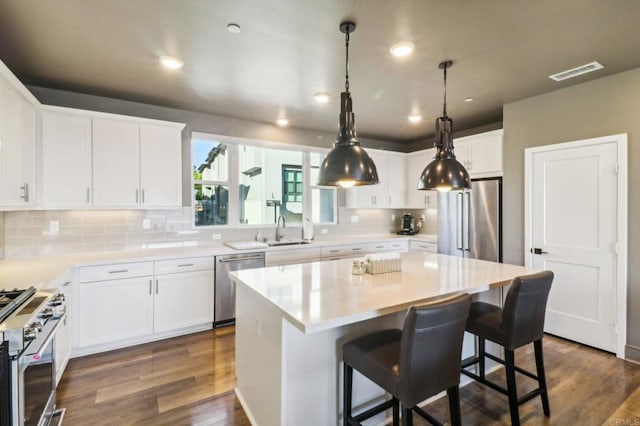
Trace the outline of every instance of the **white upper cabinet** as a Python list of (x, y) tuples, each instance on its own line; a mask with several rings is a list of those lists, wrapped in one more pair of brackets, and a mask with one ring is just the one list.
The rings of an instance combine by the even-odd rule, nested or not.
[(404, 207), (406, 196), (406, 158), (404, 154), (373, 150), (368, 149), (367, 152), (374, 162), (378, 172), (379, 184), (375, 185), (369, 185), (351, 188), (347, 190), (346, 199), (346, 204), (347, 208), (400, 208)]
[(42, 208), (136, 208), (181, 207), (181, 184), (182, 180), (181, 159), (181, 132), (183, 124), (107, 114), (56, 107), (45, 106), (42, 121)]
[(428, 163), (432, 161), (435, 155), (435, 148), (426, 150), (410, 153), (407, 159), (407, 200), (406, 207), (410, 208), (423, 209), (428, 208), (437, 209), (437, 191), (426, 191), (417, 189), (419, 179), (424, 169)]
[(42, 115), (42, 143), (41, 147), (42, 167), (42, 182), (41, 186), (42, 204), (48, 207), (61, 207), (65, 208), (74, 207), (85, 208), (91, 206), (92, 202), (91, 195), (92, 182), (91, 119), (85, 116), (71, 115), (58, 112), (45, 110)]
[(455, 153), (458, 161), (464, 165), (472, 178), (476, 178), (502, 176), (502, 141), (503, 129), (497, 130), (460, 138), (454, 140)]
[(36, 131), (37, 125), (38, 102), (11, 73), (1, 62), (0, 65), (0, 207), (15, 208), (22, 208), (35, 206)]
[(140, 129), (137, 123), (128, 121), (113, 119), (94, 118), (92, 131), (93, 149), (93, 195), (94, 205), (105, 207), (137, 207), (141, 202), (140, 181)]
[(146, 206), (181, 206), (181, 133), (173, 126), (169, 126), (146, 124), (140, 124), (140, 167), (141, 205)]

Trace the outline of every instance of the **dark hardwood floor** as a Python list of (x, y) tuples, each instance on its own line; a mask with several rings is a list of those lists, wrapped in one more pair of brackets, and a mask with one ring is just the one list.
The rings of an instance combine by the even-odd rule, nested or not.
[[(234, 358), (234, 327), (219, 329), (71, 360), (58, 389), (58, 405), (66, 408), (65, 426), (138, 425), (250, 425), (233, 391), (235, 385)], [(550, 336), (544, 338), (545, 363), (550, 391), (551, 419), (544, 418), (539, 398), (520, 406), (520, 414), (523, 425), (640, 425), (640, 366), (619, 360), (610, 354)], [(509, 425), (507, 397), (474, 382), (460, 389), (463, 425)], [(447, 400), (443, 398), (424, 408), (442, 421), (448, 422)], [(532, 347), (516, 350), (516, 364), (534, 371)], [(536, 384), (519, 374), (518, 381), (520, 395), (533, 388)], [(503, 370), (493, 373), (491, 379), (504, 383)], [(415, 425), (428, 424), (414, 415)]]

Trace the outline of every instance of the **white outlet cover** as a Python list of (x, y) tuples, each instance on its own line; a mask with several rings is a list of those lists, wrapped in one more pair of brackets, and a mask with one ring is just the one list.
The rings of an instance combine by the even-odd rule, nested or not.
[(150, 220), (148, 219), (143, 219), (142, 226), (144, 230), (150, 229), (151, 225)]
[(321, 230), (321, 234), (328, 234), (328, 229), (324, 228), (322, 229)]
[(391, 214), (391, 221), (394, 222), (395, 220), (395, 214)]
[(49, 232), (52, 233), (58, 233), (59, 231), (59, 221), (55, 220), (51, 220), (49, 223)]
[(359, 216), (357, 215), (353, 215), (350, 217), (351, 223), (358, 223), (359, 221)]
[(221, 234), (212, 234), (211, 236), (212, 240), (220, 240), (222, 238)]

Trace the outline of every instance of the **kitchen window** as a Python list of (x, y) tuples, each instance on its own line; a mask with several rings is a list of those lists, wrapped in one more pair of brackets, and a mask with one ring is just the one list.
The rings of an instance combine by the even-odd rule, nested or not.
[(229, 175), (228, 146), (218, 141), (194, 139), (192, 143), (192, 163), (193, 185), (194, 219), (195, 226), (228, 225), (229, 197)]
[(192, 137), (193, 198), (194, 226), (247, 225), (262, 226), (275, 224), (279, 216), (284, 216), (288, 225), (300, 225), (305, 218), (310, 218), (314, 223), (335, 224), (337, 216), (337, 197), (335, 188), (315, 186), (319, 168), (325, 153), (304, 151), (298, 146), (195, 133)]

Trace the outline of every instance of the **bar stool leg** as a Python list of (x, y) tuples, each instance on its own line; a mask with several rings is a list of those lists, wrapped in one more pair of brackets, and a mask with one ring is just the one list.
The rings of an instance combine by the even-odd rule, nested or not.
[(543, 408), (544, 413), (546, 417), (550, 417), (550, 409), (545, 374), (543, 356), (542, 341), (541, 339), (534, 342), (535, 357), (536, 363), (536, 367), (539, 385), (541, 392), (541, 397)]
[(352, 384), (353, 368), (346, 363), (344, 363), (343, 374), (343, 426), (349, 426), (350, 422), (352, 405)]
[(449, 403), (451, 426), (461, 426), (461, 414), (460, 409), (459, 388), (457, 384), (456, 386), (449, 388), (447, 391)]
[(412, 426), (413, 424), (412, 417), (413, 419), (413, 412), (411, 408), (408, 408), (403, 405), (402, 406), (402, 426)]
[(478, 345), (479, 367), (479, 376), (483, 379), (485, 379), (485, 339), (481, 337), (478, 337)]
[(398, 426), (400, 421), (399, 410), (399, 401), (397, 398), (393, 397), (393, 426)]
[(519, 426), (520, 424), (519, 418), (518, 401), (516, 384), (515, 373), (514, 351), (505, 349), (505, 360), (507, 389), (510, 409), (511, 421), (513, 426)]

